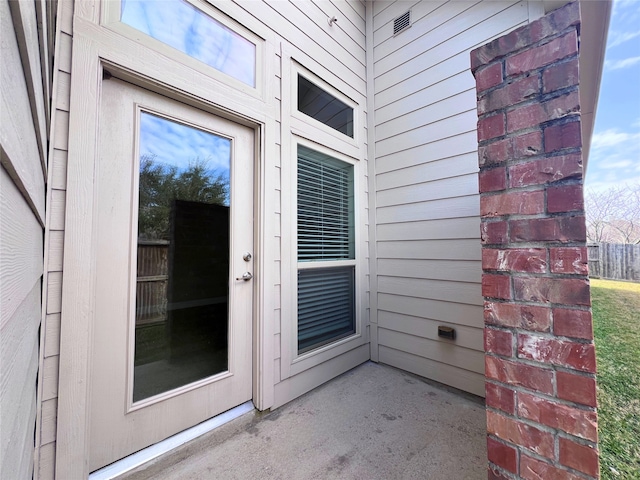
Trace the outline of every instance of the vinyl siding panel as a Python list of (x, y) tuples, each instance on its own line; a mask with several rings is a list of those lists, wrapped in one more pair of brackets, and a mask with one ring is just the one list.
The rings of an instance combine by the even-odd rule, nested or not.
[(58, 394), (62, 290), (62, 274), (64, 255), (64, 235), (66, 208), (67, 168), (69, 124), (69, 114), (71, 77), (73, 0), (59, 0), (57, 4), (56, 45), (53, 64), (51, 130), (50, 134), (52, 141), (48, 173), (47, 210), (47, 228), (44, 247), (45, 257), (45, 267), (43, 283), (44, 313), (41, 338), (39, 389), (38, 393), (35, 464), (34, 478), (38, 480), (53, 479), (55, 468), (55, 455)]
[[(469, 70), (469, 50), (528, 21), (527, 2), (448, 1), (438, 2), (407, 2), (399, 1), (380, 9), (374, 19), (376, 224), (378, 335), (380, 361), (479, 395), (484, 395), (483, 329), (477, 147), (475, 82)], [(392, 20), (411, 8), (412, 26), (394, 37)], [(441, 339), (436, 334), (439, 325), (457, 328), (456, 341)]]
[(49, 120), (49, 86), (42, 81), (50, 76), (47, 64), (40, 63), (49, 56), (47, 30), (46, 5), (42, 2), (14, 2), (2, 1), (0, 5), (0, 33), (2, 40), (0, 71), (0, 335), (0, 467), (0, 478), (31, 479), (34, 471), (33, 458), (37, 410), (37, 392), (39, 353), (39, 333), (42, 311), (43, 229), (45, 222), (45, 190), (47, 135)]

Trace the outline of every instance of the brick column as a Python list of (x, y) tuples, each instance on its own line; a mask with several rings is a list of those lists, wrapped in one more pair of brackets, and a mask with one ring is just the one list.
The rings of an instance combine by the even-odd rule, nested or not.
[(599, 477), (595, 375), (596, 364), (592, 330), (583, 201), (583, 175), (578, 70), (580, 14), (579, 3), (571, 3), (470, 53), (477, 89), (480, 203), (485, 331), (485, 357), (489, 479), (590, 479)]

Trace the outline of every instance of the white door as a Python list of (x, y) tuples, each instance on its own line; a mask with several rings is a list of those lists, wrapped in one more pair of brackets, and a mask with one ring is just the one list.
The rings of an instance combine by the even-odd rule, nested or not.
[(252, 398), (252, 372), (253, 252), (254, 130), (113, 78), (103, 81), (100, 118), (100, 147), (96, 166), (95, 213), (98, 244), (93, 265), (78, 266), (93, 269), (97, 282), (91, 353), (90, 470), (94, 470), (236, 406)]

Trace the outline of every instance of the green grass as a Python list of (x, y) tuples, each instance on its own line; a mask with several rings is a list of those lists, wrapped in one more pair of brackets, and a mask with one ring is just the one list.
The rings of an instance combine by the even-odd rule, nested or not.
[(591, 286), (594, 329), (598, 366), (599, 434), (601, 457), (601, 474), (603, 479), (640, 479), (640, 284), (634, 283), (591, 279)]

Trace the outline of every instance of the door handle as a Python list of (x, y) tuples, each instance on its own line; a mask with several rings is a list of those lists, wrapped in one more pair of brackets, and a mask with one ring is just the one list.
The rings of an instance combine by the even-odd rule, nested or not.
[(248, 281), (252, 279), (253, 277), (252, 273), (248, 272), (244, 272), (241, 277), (236, 278), (236, 280), (241, 280)]

